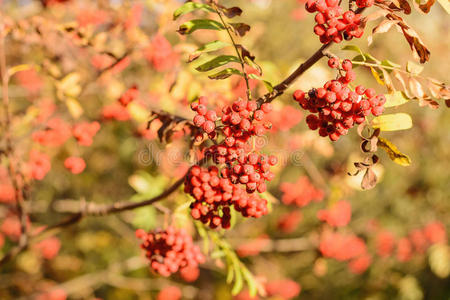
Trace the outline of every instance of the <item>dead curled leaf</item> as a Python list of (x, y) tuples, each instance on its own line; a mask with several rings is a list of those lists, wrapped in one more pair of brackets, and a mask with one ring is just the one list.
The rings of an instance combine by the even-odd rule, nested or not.
[(151, 118), (147, 124), (147, 129), (149, 129), (152, 122), (158, 119), (162, 123), (161, 127), (158, 129), (157, 134), (160, 141), (166, 143), (171, 141), (171, 138), (175, 132), (182, 131), (190, 131), (195, 137), (195, 133), (198, 129), (191, 121), (179, 116), (178, 116), (161, 111), (151, 111)]
[(404, 36), (409, 44), (411, 49), (413, 52), (413, 56), (418, 59), (420, 63), (424, 63), (429, 60), (430, 52), (424, 44), (416, 32), (408, 25), (406, 23), (402, 18), (397, 15), (393, 13), (389, 13), (385, 16), (388, 20), (392, 20), (399, 21), (395, 25), (401, 30)]

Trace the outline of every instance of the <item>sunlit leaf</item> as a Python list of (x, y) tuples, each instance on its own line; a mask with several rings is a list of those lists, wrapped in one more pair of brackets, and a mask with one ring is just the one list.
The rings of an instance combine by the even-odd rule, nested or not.
[(447, 0), (438, 0), (439, 3), (444, 9), (447, 13), (448, 14), (450, 14), (450, 2)]
[(236, 69), (232, 68), (227, 68), (217, 73), (207, 76), (211, 79), (219, 80), (224, 79), (225, 79), (233, 75), (238, 75), (243, 76), (243, 73), (240, 71)]
[(74, 98), (68, 97), (65, 102), (69, 112), (74, 119), (78, 119), (83, 113), (84, 112), (83, 108), (79, 102)]
[(412, 120), (410, 115), (405, 113), (397, 113), (395, 114), (388, 114), (376, 117), (372, 121), (372, 126), (375, 128), (380, 128), (381, 131), (391, 131), (404, 130), (408, 129), (412, 127)]
[(406, 66), (406, 70), (410, 73), (417, 75), (419, 75), (422, 71), (424, 68), (423, 66), (413, 63), (415, 62), (408, 61)]
[(196, 68), (197, 71), (204, 72), (209, 71), (218, 67), (220, 67), (229, 63), (240, 63), (240, 59), (238, 57), (231, 55), (221, 55), (197, 67)]
[(428, 258), (430, 267), (434, 274), (441, 278), (447, 278), (450, 274), (450, 249), (448, 245), (442, 244), (436, 244), (431, 246), (429, 250), (429, 254)]
[(370, 67), (371, 72), (373, 76), (380, 85), (384, 85), (385, 84), (383, 80), (381, 79), (380, 75), (376, 69), (372, 67)]
[(386, 102), (384, 105), (385, 108), (397, 106), (399, 106), (408, 102), (409, 100), (401, 91), (397, 91), (391, 94), (385, 94)]
[(196, 19), (184, 23), (179, 27), (178, 32), (183, 35), (185, 34), (189, 34), (197, 30), (203, 29), (212, 30), (223, 30), (224, 28), (222, 24), (214, 20), (206, 19)]
[(191, 62), (199, 57), (201, 54), (215, 51), (219, 50), (225, 47), (230, 46), (230, 44), (225, 42), (219, 41), (221, 40), (218, 40), (211, 42), (204, 45), (199, 48), (189, 56), (189, 61), (187, 62)]
[(409, 166), (411, 162), (410, 158), (405, 154), (404, 154), (393, 144), (388, 140), (381, 137), (378, 137), (378, 141), (377, 145), (381, 148), (386, 151), (391, 160), (400, 165), (405, 166)]
[(214, 9), (210, 6), (206, 4), (190, 2), (187, 2), (184, 4), (176, 10), (175, 11), (173, 14), (173, 18), (174, 20), (181, 16), (182, 15), (191, 12), (195, 10), (201, 10), (210, 12), (214, 12)]
[(345, 50), (357, 52), (362, 56), (363, 59), (364, 57), (364, 55), (362, 51), (358, 46), (354, 45), (347, 45), (343, 47), (340, 49)]

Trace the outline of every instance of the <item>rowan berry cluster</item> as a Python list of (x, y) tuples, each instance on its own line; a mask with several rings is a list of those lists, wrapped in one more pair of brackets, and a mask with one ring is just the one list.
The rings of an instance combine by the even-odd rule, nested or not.
[(194, 197), (195, 201), (191, 206), (191, 214), (194, 219), (199, 220), (213, 228), (220, 226), (224, 228), (230, 228), (230, 207), (232, 206), (244, 216), (257, 218), (268, 213), (266, 201), (253, 192), (262, 193), (266, 191), (266, 182), (274, 179), (274, 175), (269, 168), (277, 163), (277, 157), (260, 154), (251, 147), (251, 141), (253, 137), (263, 135), (267, 129), (271, 128), (271, 122), (264, 122), (264, 116), (272, 110), (271, 104), (265, 102), (259, 109), (256, 101), (237, 100), (231, 106), (227, 105), (221, 111), (220, 124), (215, 124), (220, 118), (215, 111), (207, 109), (207, 101), (205, 97), (200, 97), (198, 102), (192, 103), (191, 107), (197, 114), (193, 120), (195, 125), (204, 131), (195, 137), (197, 142), (203, 141), (206, 136), (215, 143), (206, 148), (204, 152), (207, 158), (211, 158), (218, 167), (214, 166), (207, 168), (196, 166), (190, 169), (185, 184), (185, 192)]
[[(370, 88), (366, 88), (361, 85), (356, 86), (354, 92), (347, 86), (354, 80), (356, 76), (352, 69), (352, 64), (350, 60), (346, 59), (342, 62), (340, 71), (342, 75), (336, 80), (327, 81), (320, 89), (313, 88), (307, 94), (301, 90), (297, 90), (293, 96), (302, 108), (312, 113), (306, 117), (307, 126), (312, 130), (319, 130), (319, 135), (324, 137), (327, 136), (333, 141), (338, 140), (341, 135), (346, 135), (349, 129), (355, 125), (363, 123), (368, 115), (380, 116), (384, 110), (383, 106), (386, 101), (385, 95), (377, 95), (374, 89)], [(339, 68), (339, 58), (329, 58), (328, 65), (332, 68)]]
[[(316, 25), (314, 27), (315, 34), (318, 35), (321, 43), (326, 44), (331, 42), (340, 43), (343, 39), (350, 40), (354, 37), (359, 38), (363, 35), (364, 32), (361, 14), (355, 13), (354, 11), (350, 10), (344, 12), (343, 8), (339, 5), (339, 0), (308, 0), (305, 6), (306, 10), (311, 13), (318, 12), (315, 16)], [(364, 7), (369, 7), (374, 4), (374, 0), (357, 0), (356, 5), (361, 8)]]
[(177, 229), (171, 226), (164, 230), (157, 230), (149, 232), (148, 233), (141, 229), (136, 230), (136, 236), (143, 241), (140, 247), (146, 251), (146, 256), (150, 261), (150, 268), (160, 275), (167, 277), (176, 272), (181, 271), (186, 268), (193, 270), (193, 268), (198, 268), (198, 264), (204, 263), (205, 259), (198, 246), (194, 244), (191, 236), (183, 229)]
[(72, 133), (80, 145), (84, 146), (88, 146), (92, 145), (93, 141), (93, 138), (97, 133), (100, 129), (100, 123), (96, 121), (95, 121), (91, 123), (87, 122), (83, 122), (75, 125), (74, 126), (72, 130)]

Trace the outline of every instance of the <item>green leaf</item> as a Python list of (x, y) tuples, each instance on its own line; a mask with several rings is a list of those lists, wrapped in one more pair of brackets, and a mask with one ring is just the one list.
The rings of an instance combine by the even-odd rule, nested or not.
[(408, 129), (412, 127), (412, 120), (410, 115), (405, 113), (397, 113), (395, 114), (389, 114), (376, 117), (372, 121), (372, 126), (375, 128), (380, 128), (381, 131), (391, 131), (404, 130)]
[(217, 40), (212, 42), (211, 42), (204, 45), (199, 48), (189, 56), (189, 61), (187, 62), (191, 62), (198, 58), (201, 54), (211, 52), (216, 51), (228, 46), (232, 46), (228, 43), (226, 43), (219, 40)]
[(226, 283), (231, 284), (234, 278), (234, 268), (232, 266), (231, 259), (228, 257), (226, 257), (228, 268), (226, 279)]
[(221, 30), (225, 29), (222, 24), (214, 20), (206, 19), (196, 19), (184, 23), (179, 27), (178, 32), (183, 35), (192, 33), (193, 32), (197, 30), (203, 29), (214, 30)]
[(380, 85), (385, 85), (385, 84), (381, 77), (379, 76), (383, 73), (381, 71), (376, 69), (372, 67), (370, 67), (371, 72), (373, 76)]
[(221, 55), (197, 67), (196, 68), (197, 71), (201, 72), (205, 72), (209, 71), (218, 67), (220, 67), (229, 63), (235, 62), (236, 63), (240, 63), (240, 61), (238, 57), (231, 55)]
[(248, 77), (252, 79), (259, 80), (263, 83), (268, 91), (269, 92), (273, 92), (274, 89), (272, 83), (271, 83), (268, 81), (263, 79), (259, 76), (255, 74), (248, 74)]
[(212, 75), (208, 76), (210, 79), (220, 80), (225, 79), (231, 76), (232, 75), (238, 75), (243, 76), (243, 73), (240, 71), (236, 69), (232, 68), (227, 68), (225, 69)]
[[(235, 282), (231, 291), (231, 292), (232, 295), (236, 295), (242, 290), (244, 283), (242, 274), (241, 269), (239, 265), (239, 263), (233, 263), (235, 276)], [(237, 261), (237, 258), (236, 259)]]
[(377, 64), (381, 63), (380, 61), (370, 54), (368, 53), (364, 53), (365, 58), (368, 60), (369, 60), (369, 62), (377, 63)]
[[(393, 68), (401, 68), (401, 65), (395, 63), (389, 60), (386, 59), (381, 61), (381, 65)], [(391, 72), (392, 70), (387, 69), (388, 72)]]
[(429, 250), (429, 263), (430, 267), (434, 274), (441, 278), (447, 278), (450, 274), (450, 250), (448, 246), (444, 244), (436, 244), (431, 246)]
[(385, 94), (386, 102), (384, 105), (385, 108), (397, 106), (399, 106), (408, 102), (409, 100), (401, 91), (397, 91), (391, 94)]
[(182, 15), (193, 11), (196, 10), (202, 10), (210, 12), (214, 12), (214, 9), (208, 5), (206, 4), (190, 2), (186, 2), (186, 3), (177, 9), (173, 14), (173, 19), (175, 20)]
[(404, 154), (393, 144), (388, 140), (378, 136), (378, 140), (377, 145), (381, 148), (386, 151), (391, 160), (400, 165), (405, 166), (409, 166), (411, 162), (410, 158), (405, 154)]
[(251, 297), (257, 296), (256, 295), (258, 291), (257, 286), (257, 284), (253, 276), (249, 270), (245, 267), (243, 268), (242, 269), (242, 273), (247, 284), (249, 289), (249, 293)]
[(156, 212), (154, 207), (150, 206), (146, 206), (146, 207), (139, 208), (134, 210), (134, 217), (132, 218), (132, 222), (131, 222), (134, 227), (134, 228), (138, 228), (143, 229), (147, 231), (152, 229), (154, 228), (156, 224), (155, 219), (156, 221)]
[(128, 181), (130, 185), (137, 193), (142, 194), (149, 198), (160, 194), (163, 190), (167, 180), (161, 176), (154, 177), (148, 173), (142, 170), (139, 170), (134, 174), (129, 177)]
[(424, 67), (420, 65), (413, 63), (415, 62), (408, 61), (406, 66), (406, 70), (410, 73), (416, 75), (418, 75), (423, 71)]
[(362, 51), (358, 46), (354, 45), (347, 45), (340, 49), (345, 50), (351, 51), (358, 52), (364, 60), (363, 61), (365, 60), (364, 55)]

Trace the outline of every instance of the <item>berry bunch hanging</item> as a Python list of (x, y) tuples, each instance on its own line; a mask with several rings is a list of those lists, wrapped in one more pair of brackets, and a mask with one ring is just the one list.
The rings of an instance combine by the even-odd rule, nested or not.
[[(311, 13), (318, 12), (315, 16), (316, 25), (314, 27), (315, 34), (318, 35), (321, 43), (326, 44), (331, 42), (340, 43), (343, 39), (350, 40), (354, 37), (359, 38), (363, 35), (364, 32), (362, 18), (361, 14), (356, 13), (352, 10), (344, 11), (340, 5), (338, 0), (308, 0), (305, 6), (306, 10)], [(357, 0), (356, 5), (360, 8), (373, 6), (375, 0)]]
[(149, 232), (148, 233), (141, 229), (136, 230), (136, 236), (143, 241), (140, 247), (146, 251), (146, 256), (150, 261), (150, 266), (152, 270), (161, 275), (167, 277), (176, 272), (188, 268), (191, 270), (198, 268), (198, 264), (204, 263), (205, 259), (198, 246), (194, 244), (191, 236), (183, 229), (178, 229), (170, 226), (165, 230), (157, 230)]
[[(213, 163), (217, 165), (206, 168), (195, 166), (191, 168), (185, 182), (185, 192), (190, 194), (195, 200), (191, 207), (191, 214), (194, 219), (199, 220), (213, 228), (219, 227), (230, 228), (230, 207), (232, 206), (245, 217), (253, 217), (257, 218), (267, 214), (267, 201), (254, 192), (262, 193), (266, 191), (266, 182), (274, 179), (274, 175), (269, 168), (277, 163), (277, 157), (269, 156), (260, 153), (252, 147), (252, 139), (257, 136), (263, 136), (266, 130), (271, 128), (271, 123), (264, 121), (264, 116), (272, 110), (272, 106), (268, 103), (262, 104), (259, 108), (256, 101), (237, 100), (230, 106), (226, 105), (222, 108), (220, 120), (215, 111), (207, 109), (207, 101), (205, 97), (201, 97), (198, 102), (194, 102), (191, 107), (197, 114), (193, 120), (194, 124), (204, 131), (196, 136), (196, 141), (203, 141), (206, 136), (214, 143), (205, 149), (205, 156), (212, 159)], [(219, 119), (221, 124), (216, 124)]]
[[(384, 110), (383, 106), (386, 101), (385, 95), (377, 95), (374, 89), (357, 85), (353, 92), (348, 85), (355, 80), (356, 76), (352, 69), (352, 64), (350, 60), (346, 59), (342, 62), (340, 71), (342, 75), (336, 80), (327, 81), (320, 89), (313, 88), (307, 94), (300, 90), (295, 91), (293, 97), (303, 109), (308, 110), (311, 114), (306, 117), (307, 126), (312, 130), (319, 130), (319, 135), (324, 137), (327, 136), (333, 141), (338, 140), (340, 136), (347, 134), (349, 129), (355, 125), (363, 123), (368, 115), (380, 116)], [(339, 68), (339, 59), (334, 57), (329, 59), (328, 64), (331, 68)]]

